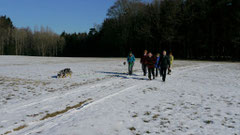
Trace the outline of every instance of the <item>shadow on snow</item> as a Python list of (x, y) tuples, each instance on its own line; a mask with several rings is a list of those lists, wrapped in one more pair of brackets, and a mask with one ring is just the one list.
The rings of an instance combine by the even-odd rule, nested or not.
[(132, 74), (134, 75), (129, 75), (126, 73), (113, 72), (109, 72), (100, 71), (96, 72), (98, 73), (108, 74), (114, 77), (116, 77), (124, 79), (128, 79), (141, 80), (149, 80), (146, 78), (137, 78), (139, 77), (136, 77), (140, 75)]

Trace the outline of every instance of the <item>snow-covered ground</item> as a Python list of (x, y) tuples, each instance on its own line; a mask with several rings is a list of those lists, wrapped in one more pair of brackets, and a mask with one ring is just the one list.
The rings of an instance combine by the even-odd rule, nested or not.
[[(50, 58), (15, 56), (0, 56), (0, 134), (23, 135), (113, 135), (155, 135), (159, 134), (164, 135), (240, 135), (240, 63), (208, 62), (184, 61), (175, 61), (172, 76), (167, 76), (167, 80), (164, 84), (159, 77), (153, 81), (149, 81), (146, 77), (142, 76), (141, 67), (138, 61), (136, 62), (133, 76), (126, 75), (127, 67), (122, 64), (126, 59), (116, 58)], [(73, 78), (57, 79), (55, 77), (58, 71), (67, 67), (73, 70)]]

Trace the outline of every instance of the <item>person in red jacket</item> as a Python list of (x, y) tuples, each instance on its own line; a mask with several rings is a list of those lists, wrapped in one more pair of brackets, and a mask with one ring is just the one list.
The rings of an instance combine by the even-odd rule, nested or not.
[(151, 75), (153, 76), (153, 79), (155, 79), (155, 75), (154, 71), (155, 67), (156, 59), (150, 51), (148, 54), (147, 60), (148, 72), (149, 81), (150, 80), (152, 80)]
[(142, 64), (142, 68), (144, 76), (146, 76), (147, 70), (147, 61), (148, 53), (147, 55), (148, 51), (146, 50), (144, 50), (144, 54), (141, 58), (140, 63)]

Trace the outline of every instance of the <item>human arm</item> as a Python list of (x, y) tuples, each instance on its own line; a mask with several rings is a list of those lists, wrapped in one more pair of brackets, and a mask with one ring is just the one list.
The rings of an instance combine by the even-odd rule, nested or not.
[(170, 58), (168, 56), (167, 61), (167, 62), (169, 69), (171, 65), (170, 62)]

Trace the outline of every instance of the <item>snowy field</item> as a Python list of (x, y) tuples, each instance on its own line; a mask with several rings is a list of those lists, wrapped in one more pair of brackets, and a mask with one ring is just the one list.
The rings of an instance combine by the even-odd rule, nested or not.
[[(159, 77), (153, 81), (148, 81), (146, 77), (142, 76), (141, 67), (138, 59), (135, 65), (133, 77), (126, 74), (127, 66), (122, 65), (125, 59), (117, 58), (52, 58), (5, 56), (0, 56), (0, 135), (6, 134), (15, 135), (124, 135), (216, 135), (240, 135), (240, 63), (210, 62), (182, 61), (175, 61), (172, 76), (167, 76), (167, 80), (164, 84)], [(66, 68), (71, 68), (73, 72), (72, 78), (56, 79), (55, 77), (58, 71)]]

